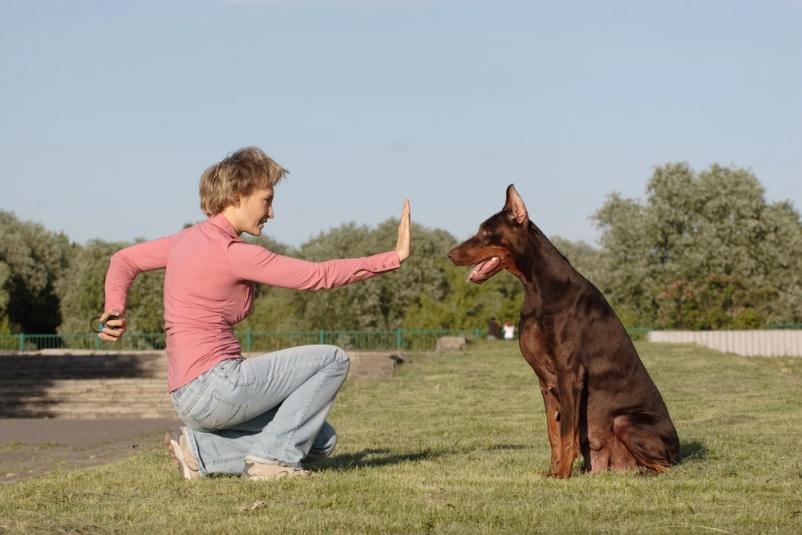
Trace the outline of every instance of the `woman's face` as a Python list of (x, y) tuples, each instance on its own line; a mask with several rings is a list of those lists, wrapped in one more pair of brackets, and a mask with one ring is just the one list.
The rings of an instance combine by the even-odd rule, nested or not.
[(261, 236), (262, 229), (267, 220), (272, 219), (274, 215), (272, 204), (274, 196), (274, 190), (272, 186), (265, 188), (255, 189), (249, 196), (239, 199), (237, 232), (246, 232), (254, 236)]

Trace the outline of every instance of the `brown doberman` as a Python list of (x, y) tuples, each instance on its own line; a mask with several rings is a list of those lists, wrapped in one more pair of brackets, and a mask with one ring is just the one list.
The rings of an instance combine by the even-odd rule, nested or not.
[(505, 268), (523, 282), (525, 294), (519, 325), (521, 352), (538, 377), (545, 404), (551, 455), (550, 477), (566, 478), (570, 476), (574, 459), (581, 453), (586, 472), (645, 467), (658, 473), (679, 462), (679, 439), (660, 393), (646, 370), (622, 324), (599, 290), (580, 274), (529, 219), (525, 204), (513, 186), (507, 187), (505, 208), (482, 223), (477, 234), (452, 250), (448, 256), (455, 265), (475, 265), (467, 280), (480, 284)]

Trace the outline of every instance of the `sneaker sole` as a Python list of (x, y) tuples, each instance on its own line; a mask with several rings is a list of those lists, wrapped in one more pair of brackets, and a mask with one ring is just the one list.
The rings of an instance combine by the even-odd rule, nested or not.
[(272, 474), (266, 475), (251, 475), (247, 469), (241, 474), (241, 477), (250, 481), (270, 481), (291, 478), (302, 478), (312, 476), (311, 472), (307, 470), (297, 470), (287, 467), (286, 469), (278, 471)]

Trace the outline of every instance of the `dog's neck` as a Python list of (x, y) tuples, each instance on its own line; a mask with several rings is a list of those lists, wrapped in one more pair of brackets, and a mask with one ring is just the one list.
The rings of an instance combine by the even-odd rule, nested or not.
[(582, 279), (568, 261), (551, 243), (535, 224), (530, 221), (527, 235), (522, 247), (526, 249), (515, 254), (515, 262), (518, 273), (512, 272), (521, 280), (525, 290), (525, 296), (522, 314), (538, 317), (551, 315), (552, 310), (563, 309), (562, 302), (567, 299), (571, 299), (577, 282)]

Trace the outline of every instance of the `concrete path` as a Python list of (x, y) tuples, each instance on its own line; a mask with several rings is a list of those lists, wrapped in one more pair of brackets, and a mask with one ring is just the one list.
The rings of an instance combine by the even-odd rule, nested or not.
[(164, 432), (174, 429), (181, 424), (177, 419), (95, 419), (91, 420), (57, 419), (0, 419), (0, 484), (40, 475), (55, 469), (68, 470), (112, 462), (134, 453), (142, 444), (159, 444)]

